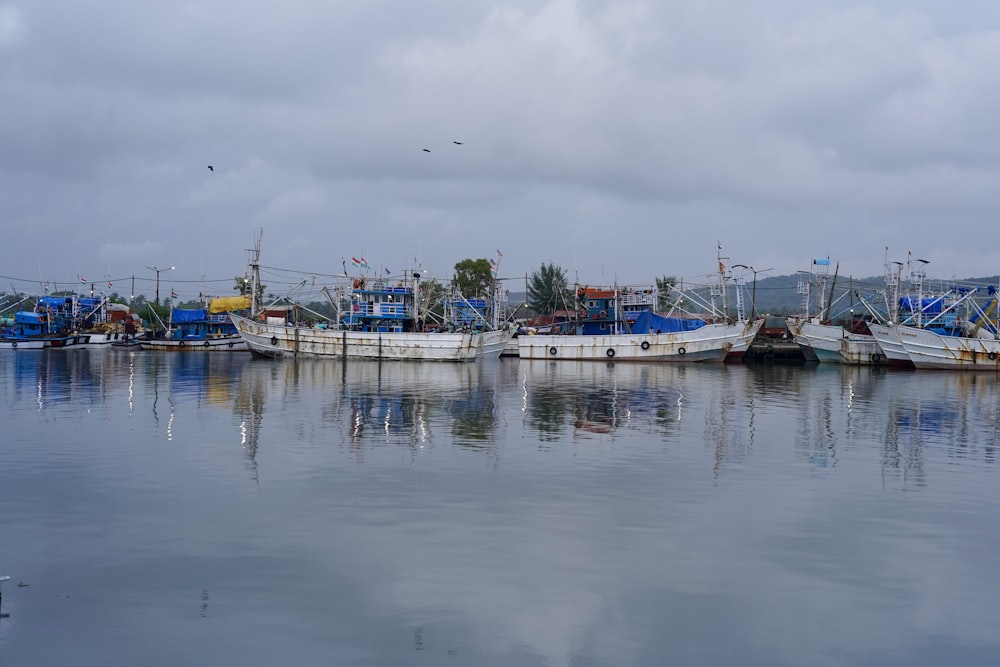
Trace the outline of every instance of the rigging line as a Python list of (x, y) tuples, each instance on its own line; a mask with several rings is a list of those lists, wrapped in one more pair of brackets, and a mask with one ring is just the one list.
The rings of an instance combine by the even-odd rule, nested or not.
[(343, 278), (343, 273), (330, 273), (310, 271), (306, 271), (294, 269), (287, 269), (278, 267), (262, 266), (259, 268), (269, 270), (302, 275), (332, 278)]

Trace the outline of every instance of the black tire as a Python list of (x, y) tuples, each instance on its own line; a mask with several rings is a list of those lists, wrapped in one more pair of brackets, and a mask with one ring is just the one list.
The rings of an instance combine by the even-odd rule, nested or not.
[(649, 342), (644, 340), (641, 344), (641, 348), (644, 350), (648, 350), (650, 346)]
[(681, 357), (682, 356), (686, 354), (686, 350), (683, 346), (678, 349), (678, 353)]
[(606, 354), (609, 358), (613, 358), (615, 355), (615, 350), (611, 348), (607, 348)]
[(877, 364), (881, 362), (882, 358), (880, 354), (878, 353), (873, 353), (871, 356), (871, 360), (872, 362)]
[(18, 346), (16, 341), (15, 341), (11, 343), (12, 349), (17, 349)]
[(204, 347), (209, 347), (210, 345), (209, 341), (206, 340), (203, 344)]
[(554, 355), (553, 356), (557, 354), (557, 348), (553, 346), (551, 347), (550, 347), (548, 351), (550, 355)]
[(274, 336), (271, 337), (270, 342), (272, 346), (276, 346), (278, 342), (278, 339)]
[(987, 356), (989, 360), (993, 361), (997, 359), (997, 353), (993, 352), (989, 352)]
[(229, 348), (233, 348), (234, 344), (233, 342), (229, 342), (228, 345)]

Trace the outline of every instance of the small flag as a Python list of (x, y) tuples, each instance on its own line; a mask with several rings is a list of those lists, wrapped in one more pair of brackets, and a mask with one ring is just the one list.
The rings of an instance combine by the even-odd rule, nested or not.
[(365, 258), (362, 257), (360, 260), (360, 266), (365, 269), (369, 269), (369, 266)]
[(497, 250), (497, 254), (499, 257), (503, 257), (503, 253), (498, 249)]
[(342, 263), (344, 274), (347, 275), (346, 261), (343, 257), (342, 259)]
[(385, 271), (386, 275), (391, 275), (391, 273), (389, 269), (387, 268), (385, 268)]
[(78, 276), (81, 283), (86, 283), (88, 282), (85, 277), (79, 276)]
[(171, 291), (171, 298), (175, 298), (174, 299), (178, 298), (178, 294), (172, 288)]
[(109, 280), (107, 284), (110, 289), (113, 286), (111, 281), (110, 282)]
[(366, 261), (362, 256), (362, 258), (352, 257), (352, 262), (354, 266), (366, 269), (370, 268), (369, 267)]

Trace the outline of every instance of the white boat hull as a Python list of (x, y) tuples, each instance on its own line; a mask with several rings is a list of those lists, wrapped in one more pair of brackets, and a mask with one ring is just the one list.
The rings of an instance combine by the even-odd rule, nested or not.
[(944, 336), (929, 330), (898, 325), (894, 327), (901, 343), (916, 369), (932, 369), (1000, 372), (1000, 340), (993, 338), (969, 338), (954, 336)]
[(800, 349), (807, 360), (825, 363), (841, 363), (841, 358), (840, 352), (842, 339), (846, 336), (846, 331), (842, 326), (826, 325), (815, 322), (791, 318), (786, 321), (786, 325), (794, 341), (799, 345)]
[(710, 324), (692, 331), (645, 334), (578, 335), (523, 335), (518, 338), (518, 355), (521, 359), (534, 360), (590, 360), (695, 362), (723, 362), (733, 346), (747, 335), (751, 341), (762, 321), (758, 320), (749, 325)]
[(267, 324), (232, 315), (232, 320), (252, 353), (262, 356), (273, 357), (313, 357), (399, 361), (445, 361), (456, 362), (473, 361), (479, 358), (497, 358), (513, 335), (513, 330), (501, 330), (478, 333), (462, 332), (367, 332)]
[(45, 348), (46, 344), (44, 340), (0, 340), (0, 349), (21, 350), (39, 350)]
[(913, 364), (905, 349), (900, 341), (898, 334), (894, 327), (880, 324), (869, 323), (868, 326), (879, 346), (882, 353), (886, 358), (890, 367), (903, 368), (913, 368)]
[(840, 357), (840, 362), (847, 365), (864, 366), (885, 366), (889, 364), (888, 359), (882, 350), (877, 339), (873, 335), (853, 334), (848, 334), (841, 340)]

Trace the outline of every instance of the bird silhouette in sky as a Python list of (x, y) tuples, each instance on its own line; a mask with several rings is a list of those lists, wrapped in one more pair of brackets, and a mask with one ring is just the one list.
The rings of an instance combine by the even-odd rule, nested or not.
[(426, 148), (421, 149), (425, 152), (431, 152), (430, 149)]
[(214, 167), (212, 165), (208, 165), (207, 167), (209, 170), (214, 172)]
[(463, 145), (464, 142), (462, 142), (455, 140), (457, 141), (453, 141), (454, 144), (459, 145)]

